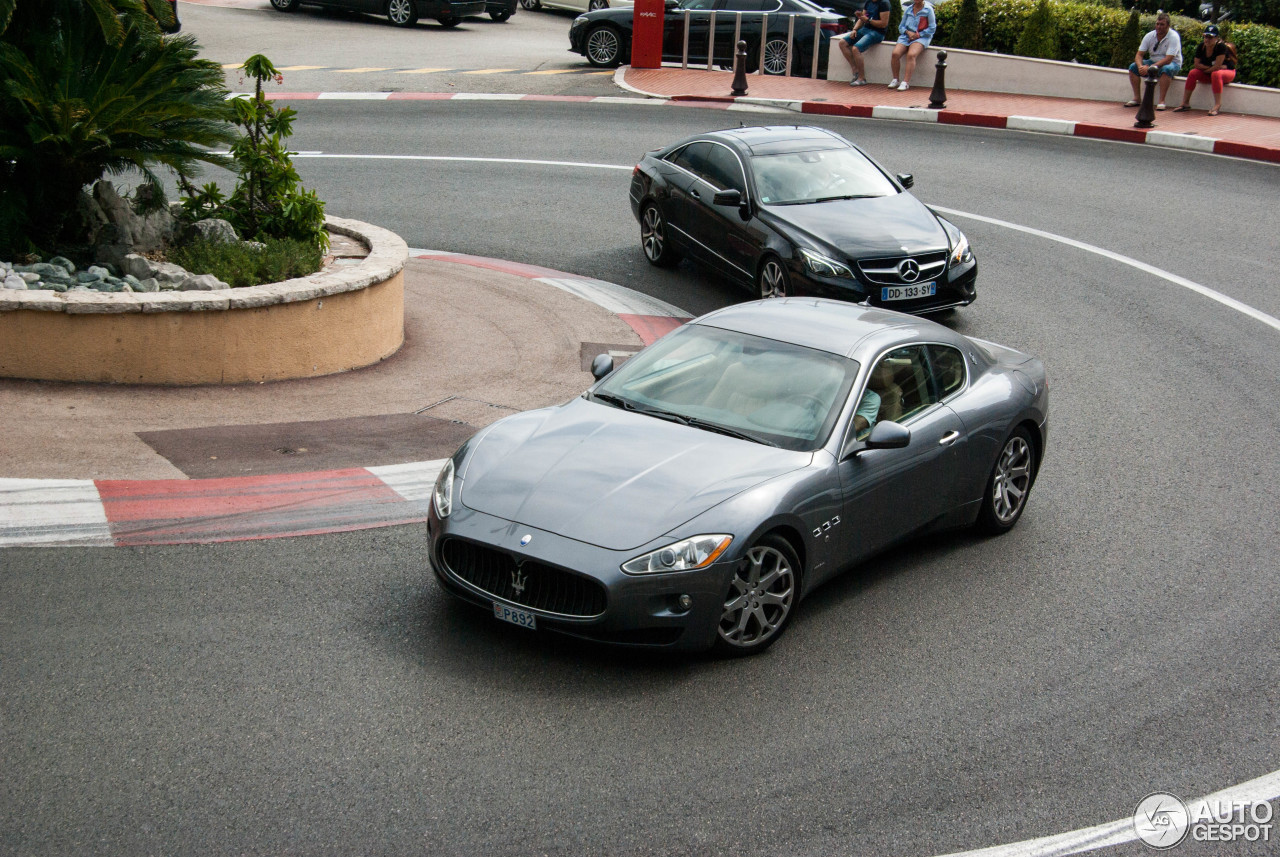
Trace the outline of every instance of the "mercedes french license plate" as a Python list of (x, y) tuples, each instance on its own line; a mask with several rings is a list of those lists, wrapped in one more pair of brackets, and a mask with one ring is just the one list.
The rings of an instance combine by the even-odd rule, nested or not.
[(932, 296), (936, 294), (936, 281), (905, 286), (882, 287), (881, 301), (908, 300)]
[(497, 602), (493, 603), (495, 617), (528, 629), (536, 629), (536, 618), (535, 614)]

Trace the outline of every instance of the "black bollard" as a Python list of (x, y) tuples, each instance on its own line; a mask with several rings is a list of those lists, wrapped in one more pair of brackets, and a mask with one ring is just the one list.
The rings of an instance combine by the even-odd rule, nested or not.
[(746, 95), (748, 88), (745, 69), (747, 60), (747, 44), (743, 39), (737, 42), (734, 64), (734, 77), (732, 83), (731, 95), (737, 97)]
[(929, 109), (944, 109), (946, 104), (945, 76), (947, 51), (939, 51), (936, 66), (935, 79), (930, 96)]
[(1154, 107), (1154, 98), (1159, 72), (1153, 68), (1145, 79), (1145, 86), (1141, 103), (1134, 124), (1134, 128), (1150, 128), (1154, 127), (1155, 112)]

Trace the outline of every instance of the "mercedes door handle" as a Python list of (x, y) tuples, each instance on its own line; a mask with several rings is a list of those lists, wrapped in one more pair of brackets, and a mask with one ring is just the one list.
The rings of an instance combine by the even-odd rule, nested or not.
[(948, 432), (939, 439), (939, 444), (944, 446), (949, 445), (955, 441), (960, 437), (960, 432), (953, 430)]

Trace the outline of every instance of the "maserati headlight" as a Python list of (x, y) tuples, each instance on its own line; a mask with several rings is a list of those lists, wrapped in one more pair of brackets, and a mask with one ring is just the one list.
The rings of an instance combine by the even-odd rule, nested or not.
[(433, 502), (436, 513), (442, 519), (447, 518), (451, 512), (455, 470), (453, 460), (449, 459), (445, 464), (436, 480), (433, 492)]
[(847, 265), (830, 258), (805, 249), (801, 247), (800, 252), (809, 272), (815, 275), (828, 277), (853, 278), (853, 273)]
[(620, 569), (629, 574), (640, 574), (670, 572), (692, 570), (708, 566), (723, 554), (733, 540), (732, 535), (720, 534), (709, 534), (696, 536), (635, 558), (623, 564)]
[(587, 23), (588, 19), (586, 16), (578, 16), (573, 20), (571, 27), (578, 27), (583, 25)]

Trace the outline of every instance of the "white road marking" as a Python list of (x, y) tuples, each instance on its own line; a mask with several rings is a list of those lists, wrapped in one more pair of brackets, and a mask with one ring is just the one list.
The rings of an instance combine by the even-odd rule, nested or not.
[(446, 459), (392, 465), (368, 467), (366, 469), (408, 501), (425, 505), (430, 499), (436, 479)]
[(1021, 232), (1077, 248), (1129, 266), (1199, 294), (1237, 311), (1280, 331), (1280, 320), (1213, 289), (1140, 261), (1100, 247), (1052, 233), (998, 219), (937, 206), (931, 206), (934, 210), (947, 215), (967, 218)]
[[(1063, 857), (1135, 841), (1138, 837), (1133, 824), (1133, 817), (1129, 816), (1109, 823), (1066, 833), (1004, 845), (950, 854), (944, 857)], [(1245, 807), (1280, 799), (1280, 770), (1187, 803), (1187, 808), (1192, 818), (1204, 817), (1211, 814), (1215, 808), (1228, 804)]]
[(308, 158), (333, 159), (428, 161), (467, 162), (538, 165), (632, 171), (633, 166), (623, 166), (577, 162), (526, 159), (447, 156), (356, 154), (299, 153), (295, 157)]
[(0, 547), (15, 546), (111, 546), (113, 541), (103, 505), (95, 483), (90, 480), (56, 480), (0, 478)]

